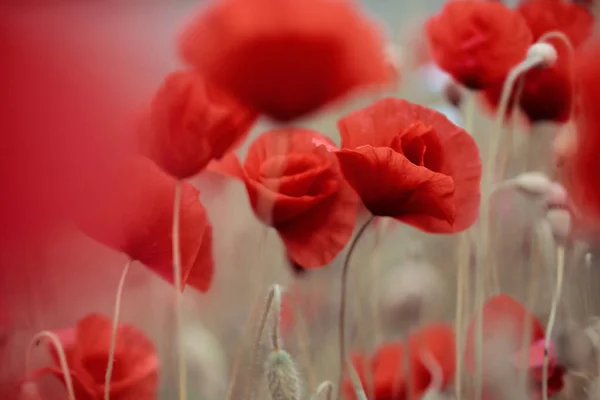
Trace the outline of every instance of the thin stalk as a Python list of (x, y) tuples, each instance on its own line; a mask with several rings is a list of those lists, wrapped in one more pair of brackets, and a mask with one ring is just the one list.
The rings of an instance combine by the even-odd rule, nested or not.
[[(356, 396), (357, 400), (368, 400), (361, 382), (359, 377), (352, 363), (348, 361), (348, 367), (350, 379), (352, 383)], [(340, 390), (338, 386), (338, 392)], [(342, 368), (343, 371), (343, 365)]]
[(548, 400), (548, 374), (549, 352), (550, 341), (555, 322), (558, 305), (561, 296), (564, 273), (565, 255), (565, 250), (563, 245), (559, 245), (557, 248), (557, 270), (556, 285), (554, 295), (553, 294), (551, 309), (546, 331), (545, 337), (542, 385), (542, 400)]
[(245, 342), (243, 341), (248, 335), (250, 331), (251, 323), (258, 315), (258, 309), (259, 311), (258, 303), (259, 303), (257, 298), (253, 304), (249, 314), (244, 324), (243, 332), (242, 337), (242, 345), (239, 346), (234, 359), (231, 376), (228, 386), (226, 400), (232, 400), (234, 387), (238, 380), (239, 368), (241, 364), (243, 356), (244, 344)]
[(26, 376), (29, 376), (31, 369), (31, 354), (34, 348), (39, 344), (42, 339), (48, 339), (53, 345), (56, 351), (58, 357), (61, 370), (64, 377), (65, 384), (69, 400), (75, 400), (76, 398), (71, 373), (68, 364), (67, 358), (63, 347), (58, 336), (54, 333), (50, 331), (41, 331), (34, 335), (29, 344), (26, 351), (26, 361), (25, 359)]
[(177, 347), (178, 370), (179, 378), (179, 400), (187, 400), (187, 369), (185, 357), (185, 350), (182, 336), (183, 328), (182, 301), (182, 292), (183, 287), (181, 277), (181, 260), (180, 237), (180, 221), (181, 199), (181, 181), (177, 180), (175, 187), (173, 214), (172, 239), (174, 285), (175, 287), (175, 315), (176, 323), (175, 332)]
[(132, 262), (132, 260), (128, 259), (124, 267), (118, 284), (113, 315), (112, 323), (110, 345), (107, 366), (105, 375), (104, 394), (104, 400), (110, 400), (110, 387), (112, 374), (113, 370), (115, 353), (116, 349), (117, 333), (120, 316), (121, 301), (124, 288), (125, 281)]
[(279, 331), (280, 326), (281, 304), (281, 289), (279, 285), (273, 285), (273, 289), (274, 293), (273, 297), (274, 307), (273, 307), (275, 311), (273, 325), (271, 333), (271, 342), (274, 350), (278, 352), (281, 348), (280, 329)]
[[(276, 296), (277, 295), (281, 296), (281, 290), (279, 284), (275, 284), (270, 287), (265, 305), (259, 324), (259, 328), (253, 344), (252, 353), (252, 366), (255, 366), (259, 364), (260, 345), (272, 307), (273, 302)], [(247, 399), (253, 399), (255, 392), (253, 385), (247, 391)], [(275, 301), (279, 304), (281, 303), (281, 298)]]
[(295, 300), (291, 299), (290, 303), (291, 303), (293, 310), (296, 323), (294, 331), (306, 372), (308, 384), (308, 388), (311, 393), (314, 389), (315, 391), (316, 381), (315, 371), (313, 367), (310, 353), (308, 335), (304, 318)]
[(339, 332), (340, 354), (340, 374), (338, 382), (338, 393), (337, 398), (340, 397), (341, 384), (344, 376), (344, 365), (346, 365), (346, 353), (345, 330), (346, 309), (347, 295), (347, 284), (350, 261), (353, 253), (359, 240), (363, 235), (367, 228), (374, 219), (374, 215), (371, 215), (360, 228), (350, 244), (349, 250), (344, 260), (341, 279), (341, 297), (339, 313)]
[(456, 294), (456, 328), (457, 334), (455, 335), (456, 357), (456, 373), (455, 394), (457, 399), (462, 399), (462, 393), (463, 358), (462, 341), (462, 334), (464, 327), (465, 300), (468, 289), (468, 273), (470, 250), (470, 240), (468, 232), (462, 232), (459, 236), (459, 245), (457, 257), (457, 270), (458, 270)]
[(494, 176), (496, 155), (502, 138), (500, 134), (514, 83), (526, 71), (543, 63), (542, 57), (530, 56), (513, 68), (509, 73), (504, 83), (502, 92), (491, 137), (484, 175), (483, 188), (483, 200), (481, 206), (480, 223), (482, 243), (478, 256), (478, 263), (476, 273), (476, 282), (475, 305), (477, 309), (476, 338), (476, 359), (475, 398), (481, 400), (483, 393), (482, 375), (483, 371), (483, 305), (485, 294), (484, 288), (485, 278), (488, 274), (490, 255), (489, 211), (490, 206), (489, 196)]

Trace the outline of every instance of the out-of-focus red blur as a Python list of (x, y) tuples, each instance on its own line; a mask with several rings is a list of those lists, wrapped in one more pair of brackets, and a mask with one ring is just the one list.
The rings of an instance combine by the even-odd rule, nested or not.
[[(70, 247), (76, 255), (60, 265), (47, 261), (43, 254), (45, 245), (62, 236), (71, 223), (70, 211), (86, 204), (85, 194), (90, 185), (98, 185), (115, 160), (133, 152), (134, 123), (138, 112), (146, 103), (166, 73), (176, 67), (173, 42), (186, 10), (162, 5), (157, 2), (113, 2), (55, 1), (7, 1), (0, 5), (0, 329), (0, 335), (17, 319), (25, 319), (28, 308), (44, 305), (43, 315), (58, 315), (62, 312), (50, 307), (59, 290), (85, 284), (82, 270), (91, 266), (75, 265), (84, 258), (99, 263), (106, 260), (106, 256), (91, 257), (75, 245)], [(19, 371), (2, 365), (2, 345), (0, 337), (0, 399), (8, 395), (7, 379)], [(119, 273), (119, 264), (113, 271)]]

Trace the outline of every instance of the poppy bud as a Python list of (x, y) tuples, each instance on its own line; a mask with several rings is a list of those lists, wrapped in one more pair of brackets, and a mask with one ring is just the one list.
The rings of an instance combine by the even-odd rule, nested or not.
[(567, 240), (571, 231), (572, 222), (572, 218), (570, 213), (568, 210), (560, 208), (552, 208), (547, 211), (546, 215), (546, 219), (550, 224), (554, 238), (558, 241), (563, 241)]
[(534, 171), (523, 173), (514, 178), (513, 183), (516, 188), (521, 192), (526, 195), (538, 197), (547, 194), (550, 189), (552, 183), (550, 179), (544, 174), (540, 172)]
[(270, 353), (267, 359), (266, 366), (266, 376), (269, 393), (272, 400), (300, 400), (300, 387), (298, 373), (291, 355), (284, 350), (280, 349)]
[(556, 61), (558, 57), (556, 49), (551, 44), (544, 42), (538, 42), (529, 47), (527, 54), (527, 58), (539, 58), (541, 61), (541, 67), (549, 67), (553, 65)]

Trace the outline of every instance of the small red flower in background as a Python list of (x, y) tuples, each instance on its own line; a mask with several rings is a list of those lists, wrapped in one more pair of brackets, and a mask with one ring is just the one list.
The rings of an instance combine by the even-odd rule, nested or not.
[(569, 177), (568, 185), (570, 194), (580, 210), (595, 217), (600, 217), (600, 158), (597, 153), (600, 148), (600, 76), (596, 70), (600, 64), (600, 42), (596, 40), (583, 48), (576, 54), (575, 63), (575, 74), (580, 92), (580, 112), (575, 116), (577, 127), (577, 137), (574, 141), (576, 149), (572, 159), (573, 170)]
[(199, 74), (193, 71), (178, 71), (167, 76), (163, 84), (153, 98), (150, 108), (150, 114), (140, 133), (142, 152), (157, 163), (163, 169), (177, 178), (186, 178), (196, 174), (213, 159), (219, 159), (244, 139), (257, 117), (256, 113), (240, 105), (236, 101), (205, 82)]
[(379, 101), (366, 108), (356, 111), (341, 119), (338, 124), (341, 133), (343, 149), (336, 153), (344, 176), (359, 195), (367, 208), (374, 216), (390, 216), (428, 232), (445, 233), (461, 231), (472, 225), (477, 218), (480, 196), (481, 164), (477, 145), (468, 133), (452, 123), (442, 114), (434, 110), (399, 99), (388, 98)]
[[(429, 363), (435, 363), (441, 371), (441, 380), (439, 389), (443, 390), (452, 382), (455, 372), (455, 341), (453, 327), (443, 324), (432, 324), (426, 326), (410, 335), (405, 343), (399, 342), (391, 342), (381, 345), (373, 356), (368, 358), (361, 354), (353, 354), (351, 358), (367, 395), (373, 393), (372, 400), (392, 400), (419, 399), (435, 380), (429, 367)], [(356, 398), (351, 381), (346, 377), (343, 388), (346, 397), (350, 399)], [(408, 357), (410, 376), (408, 376), (404, 364)]]
[[(494, 338), (502, 338), (504, 342), (509, 344), (514, 355), (512, 361), (516, 369), (524, 367), (528, 369), (533, 389), (537, 394), (541, 393), (542, 383), (543, 347), (545, 340), (545, 333), (540, 321), (515, 299), (505, 294), (501, 294), (488, 299), (484, 305), (482, 326), (484, 349), (488, 340)], [(465, 356), (465, 361), (467, 368), (471, 373), (475, 373), (476, 359), (476, 350), (477, 320), (475, 315), (468, 326), (466, 339)], [(557, 363), (551, 347), (549, 362), (548, 389), (549, 395), (559, 392), (563, 389), (563, 378), (566, 370)], [(532, 343), (525, 351), (528, 360), (523, 360), (525, 354), (521, 354), (523, 347), (525, 343)], [(524, 337), (525, 329), (529, 329), (530, 334), (529, 339)], [(483, 361), (485, 375), (485, 357)]]
[(181, 40), (181, 51), (184, 59), (199, 70), (208, 79), (260, 112), (274, 119), (288, 121), (308, 114), (360, 87), (384, 83), (392, 79), (384, 50), (384, 44), (375, 25), (363, 17), (353, 1), (309, 0), (220, 0), (210, 6), (189, 25)]
[(484, 89), (490, 85), (503, 81), (510, 69), (523, 60), (532, 41), (532, 34), (521, 15), (499, 2), (489, 2), (474, 0), (454, 0), (446, 3), (441, 12), (427, 21), (426, 28), (431, 54), (436, 63), (462, 85), (474, 90)]
[[(137, 157), (117, 166), (111, 182), (98, 182), (90, 191), (88, 205), (80, 211), (78, 223), (84, 232), (92, 238), (142, 263), (169, 282), (173, 283), (172, 260), (172, 244), (171, 240), (173, 217), (173, 208), (176, 180), (164, 172), (153, 162), (142, 157)], [(199, 199), (199, 192), (189, 183), (181, 182), (181, 214), (180, 237), (182, 269), (182, 285), (189, 285), (203, 292), (208, 290), (211, 284), (213, 275), (212, 242), (212, 228), (207, 218), (206, 212)]]
[(252, 208), (259, 219), (277, 230), (286, 247), (289, 258), (304, 268), (314, 268), (323, 266), (331, 262), (344, 247), (352, 236), (357, 214), (358, 199), (350, 187), (344, 180), (335, 157), (331, 150), (335, 146), (331, 140), (314, 131), (296, 128), (285, 128), (264, 133), (251, 144), (244, 163), (244, 180)]
[[(546, 121), (565, 122), (571, 117), (573, 97), (572, 67), (569, 52), (562, 41), (555, 39), (550, 39), (546, 41), (553, 45), (558, 53), (558, 58), (556, 63), (550, 67), (532, 69), (523, 76), (523, 87), (519, 100), (519, 106), (530, 122)], [(531, 0), (521, 3), (517, 10), (524, 18), (532, 33), (534, 42), (540, 40), (544, 34), (551, 32), (563, 32), (575, 48), (581, 45), (591, 34), (594, 21), (592, 15), (586, 8), (560, 0)], [(500, 99), (503, 83), (498, 83), (484, 92), (484, 96), (491, 108), (495, 109)]]
[[(112, 323), (110, 319), (98, 314), (89, 314), (77, 323), (76, 327), (57, 332), (59, 338), (64, 349), (73, 382), (76, 399), (81, 400), (100, 400), (104, 398), (105, 375), (109, 356)], [(156, 399), (157, 394), (159, 362), (153, 344), (141, 331), (130, 325), (122, 324), (117, 327), (116, 345), (110, 391), (110, 398), (114, 400), (149, 400)], [(64, 376), (55, 349), (51, 346), (51, 352), (55, 366), (46, 367), (34, 372), (34, 379), (46, 373), (52, 373), (64, 381)]]
[(565, 34), (569, 39), (574, 48), (580, 46), (592, 33), (594, 22), (594, 18), (590, 11), (584, 7), (562, 0), (526, 0), (519, 5), (517, 10), (525, 19), (533, 35), (533, 40), (536, 41), (546, 33), (553, 31), (559, 31)]

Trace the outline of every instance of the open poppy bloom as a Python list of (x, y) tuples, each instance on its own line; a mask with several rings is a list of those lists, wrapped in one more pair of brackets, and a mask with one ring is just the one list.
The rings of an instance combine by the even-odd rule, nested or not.
[(252, 208), (259, 219), (277, 230), (286, 247), (289, 258), (304, 268), (314, 268), (323, 266), (331, 262), (345, 246), (352, 235), (356, 220), (358, 200), (355, 194), (343, 178), (333, 151), (335, 146), (329, 139), (314, 131), (296, 128), (285, 128), (264, 133), (251, 144), (243, 166), (244, 180)]
[(360, 87), (386, 83), (392, 78), (385, 53), (385, 46), (375, 24), (363, 17), (353, 1), (309, 0), (217, 0), (212, 4), (189, 25), (181, 40), (181, 52), (184, 59), (199, 70), (204, 76), (253, 108), (276, 120), (287, 121), (309, 114)]
[(600, 159), (597, 152), (600, 147), (600, 75), (596, 72), (600, 61), (600, 42), (596, 40), (577, 52), (575, 60), (575, 74), (580, 88), (581, 108), (575, 119), (577, 127), (576, 136), (574, 143), (575, 151), (572, 157), (573, 170), (568, 183), (569, 191), (573, 199), (582, 212), (600, 218)]
[[(89, 314), (77, 323), (76, 327), (56, 332), (64, 349), (72, 379), (76, 398), (80, 400), (100, 400), (104, 399), (105, 377), (109, 356), (112, 325), (110, 318), (97, 314)], [(159, 362), (152, 343), (144, 334), (133, 326), (122, 324), (117, 328), (116, 344), (109, 398), (116, 400), (153, 400), (157, 395)], [(55, 365), (43, 368), (33, 373), (33, 379), (47, 373), (52, 373), (64, 381), (64, 377), (55, 348), (51, 347), (51, 354)]]
[(140, 131), (140, 140), (143, 153), (153, 160), (162, 168), (176, 178), (187, 178), (199, 172), (213, 159), (219, 159), (245, 138), (258, 114), (242, 106), (238, 102), (207, 83), (197, 72), (182, 70), (168, 75), (152, 101), (148, 118)]
[[(528, 370), (532, 389), (537, 396), (541, 393), (543, 376), (542, 372), (544, 355), (545, 332), (540, 322), (515, 299), (505, 294), (501, 294), (488, 299), (484, 305), (482, 326), (484, 354), (486, 346), (495, 346), (494, 338), (501, 339), (510, 346), (510, 350), (513, 354), (511, 362), (516, 370), (524, 368)], [(550, 395), (561, 391), (564, 385), (563, 378), (566, 370), (557, 363), (553, 347), (550, 345), (548, 384), (548, 391)], [(477, 320), (475, 315), (468, 326), (465, 351), (465, 361), (468, 371), (475, 374), (476, 365)], [(483, 357), (483, 373), (486, 374), (486, 361)], [(529, 329), (530, 334), (528, 338), (524, 335), (525, 329)]]
[[(367, 395), (373, 394), (372, 400), (392, 400), (419, 399), (431, 385), (438, 384), (437, 390), (443, 390), (452, 382), (455, 372), (455, 341), (452, 327), (444, 324), (430, 324), (411, 334), (405, 343), (399, 341), (386, 343), (380, 346), (374, 355), (368, 358), (361, 354), (356, 353), (351, 356), (352, 363), (358, 374)], [(351, 399), (356, 398), (350, 379), (346, 377), (343, 388), (346, 398)], [(432, 366), (440, 371), (441, 376), (436, 377), (431, 369)], [(434, 382), (439, 378), (441, 382)], [(407, 366), (408, 371), (405, 367), (405, 361)]]
[(523, 60), (532, 41), (532, 34), (521, 15), (500, 2), (472, 0), (454, 0), (446, 3), (441, 11), (426, 22), (426, 30), (432, 57), (439, 66), (461, 84), (473, 90), (485, 89), (490, 85), (503, 81), (510, 69)]
[[(88, 202), (85, 209), (81, 210), (78, 222), (85, 233), (94, 239), (144, 264), (167, 281), (173, 283), (172, 256), (172, 238), (173, 209), (176, 180), (164, 172), (154, 162), (142, 157), (137, 157), (117, 166), (109, 182), (99, 182), (90, 190)], [(182, 291), (186, 284), (204, 292), (208, 290), (212, 281), (213, 271), (212, 246), (212, 228), (207, 218), (206, 212), (199, 199), (199, 192), (190, 183), (182, 182), (181, 196), (180, 238), (182, 269)]]
[(476, 143), (468, 133), (448, 120), (443, 114), (423, 106), (399, 99), (389, 98), (378, 101), (363, 109), (353, 112), (339, 121), (343, 149), (336, 153), (344, 176), (358, 194), (369, 211), (376, 216), (390, 216), (427, 232), (446, 233), (461, 231), (472, 225), (477, 218), (480, 196), (481, 163)]

